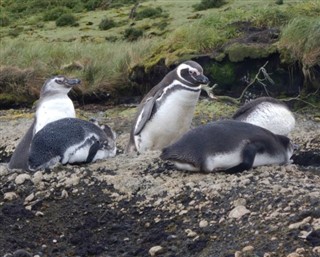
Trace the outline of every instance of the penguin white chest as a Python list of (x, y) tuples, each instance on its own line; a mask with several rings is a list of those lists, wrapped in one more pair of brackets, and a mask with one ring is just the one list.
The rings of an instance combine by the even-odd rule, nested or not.
[(67, 118), (75, 118), (76, 116), (74, 106), (71, 100), (67, 97), (58, 97), (60, 98), (49, 99), (48, 101), (44, 101), (38, 108), (36, 112), (36, 123), (35, 127), (34, 134), (36, 133), (49, 123), (60, 119)]
[(282, 106), (269, 103), (262, 103), (251, 113), (248, 116), (244, 121), (264, 128), (276, 134), (285, 135), (289, 134), (295, 127), (295, 119), (293, 115), (289, 110)]
[(194, 113), (195, 108), (201, 91), (193, 91), (181, 89), (172, 92), (163, 99), (160, 98), (156, 101), (159, 105), (156, 112), (147, 123), (139, 135), (135, 136), (135, 142), (139, 152), (143, 152), (147, 150), (152, 150), (161, 149), (178, 140), (184, 133), (190, 129), (190, 127)]

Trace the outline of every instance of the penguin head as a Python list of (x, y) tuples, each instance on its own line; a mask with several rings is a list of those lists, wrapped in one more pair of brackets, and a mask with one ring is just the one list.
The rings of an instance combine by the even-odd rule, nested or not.
[(177, 75), (179, 79), (182, 83), (186, 83), (193, 86), (198, 86), (203, 84), (207, 84), (209, 83), (209, 79), (203, 74), (203, 68), (196, 62), (190, 60), (185, 62), (184, 62), (177, 67), (176, 70)]
[(67, 78), (64, 76), (58, 75), (60, 76), (55, 76), (47, 80), (44, 84), (41, 90), (40, 95), (41, 96), (45, 95), (43, 94), (56, 93), (62, 93), (66, 94), (70, 91), (72, 87), (81, 83), (82, 82), (78, 79), (71, 79)]

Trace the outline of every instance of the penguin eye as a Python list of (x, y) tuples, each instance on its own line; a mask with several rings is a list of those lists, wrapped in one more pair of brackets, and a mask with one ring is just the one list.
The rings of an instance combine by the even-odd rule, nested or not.
[(58, 84), (62, 84), (60, 85), (64, 84), (65, 80), (66, 79), (58, 78), (60, 79), (56, 79), (55, 82)]
[(199, 73), (197, 71), (193, 70), (189, 70), (189, 74), (194, 77), (199, 75)]

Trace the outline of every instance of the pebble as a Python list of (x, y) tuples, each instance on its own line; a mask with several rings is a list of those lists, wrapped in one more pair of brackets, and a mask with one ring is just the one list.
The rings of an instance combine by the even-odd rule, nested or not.
[(4, 200), (11, 201), (18, 198), (18, 195), (14, 192), (8, 192), (4, 194)]
[(199, 227), (202, 228), (209, 226), (208, 225), (208, 221), (204, 220), (201, 220), (199, 223)]
[(234, 257), (242, 257), (242, 255), (241, 251), (236, 251), (234, 255)]
[(193, 231), (190, 229), (186, 229), (185, 232), (187, 233), (187, 237), (189, 238), (193, 238), (197, 236), (197, 233)]
[(26, 197), (24, 202), (25, 204), (30, 202), (34, 199), (35, 195), (36, 194), (32, 193), (30, 195)]
[(250, 245), (245, 247), (242, 249), (242, 252), (252, 252), (254, 249), (254, 247)]
[(6, 176), (9, 172), (7, 168), (3, 165), (0, 165), (0, 178), (2, 176)]
[(312, 218), (310, 217), (311, 216), (307, 217), (300, 222), (294, 223), (289, 225), (289, 230), (297, 229), (306, 224), (310, 222)]
[(32, 177), (28, 174), (19, 174), (15, 179), (15, 183), (18, 185), (23, 184), (26, 180), (30, 180), (31, 178)]
[(32, 180), (33, 184), (37, 185), (42, 181), (43, 177), (42, 171), (38, 171), (36, 172), (35, 172), (32, 178)]
[(314, 247), (312, 251), (315, 253), (316, 253), (320, 254), (320, 246), (316, 246), (318, 247)]
[(250, 212), (245, 206), (241, 205), (238, 206), (234, 208), (234, 209), (230, 211), (229, 216), (229, 218), (232, 218), (239, 219), (245, 215), (250, 213)]
[(151, 256), (155, 256), (161, 253), (163, 253), (163, 247), (161, 246), (154, 246), (149, 249), (149, 253)]
[(239, 206), (243, 205), (241, 206), (245, 206), (247, 202), (246, 199), (242, 198), (240, 198), (238, 199), (233, 202), (233, 206), (235, 207)]
[(288, 257), (301, 257), (300, 254), (299, 254), (295, 252), (294, 253), (290, 253), (290, 254), (286, 256)]

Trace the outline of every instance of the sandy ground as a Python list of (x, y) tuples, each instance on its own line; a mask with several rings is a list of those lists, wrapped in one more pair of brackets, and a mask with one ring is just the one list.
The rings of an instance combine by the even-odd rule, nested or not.
[[(294, 158), (295, 164), (284, 166), (271, 166), (259, 167), (240, 174), (230, 175), (222, 172), (209, 174), (201, 173), (190, 173), (176, 170), (170, 163), (161, 161), (157, 151), (139, 155), (129, 156), (123, 153), (129, 137), (130, 120), (133, 112), (124, 108), (119, 116), (110, 116), (100, 109), (78, 110), (79, 115), (85, 118), (94, 117), (114, 128), (118, 135), (118, 155), (114, 158), (87, 165), (69, 165), (56, 167), (52, 172), (39, 171), (33, 174), (22, 172), (8, 172), (5, 163), (19, 140), (31, 123), (32, 114), (29, 109), (20, 117), (12, 119), (15, 111), (1, 111), (0, 144), (0, 152), (3, 163), (0, 164), (0, 256), (173, 256), (260, 256), (308, 256), (320, 256), (320, 125), (317, 114), (296, 113), (297, 125), (295, 130), (290, 136), (301, 148)], [(195, 119), (194, 126), (211, 118), (200, 113)], [(127, 111), (130, 115), (121, 115)]]

